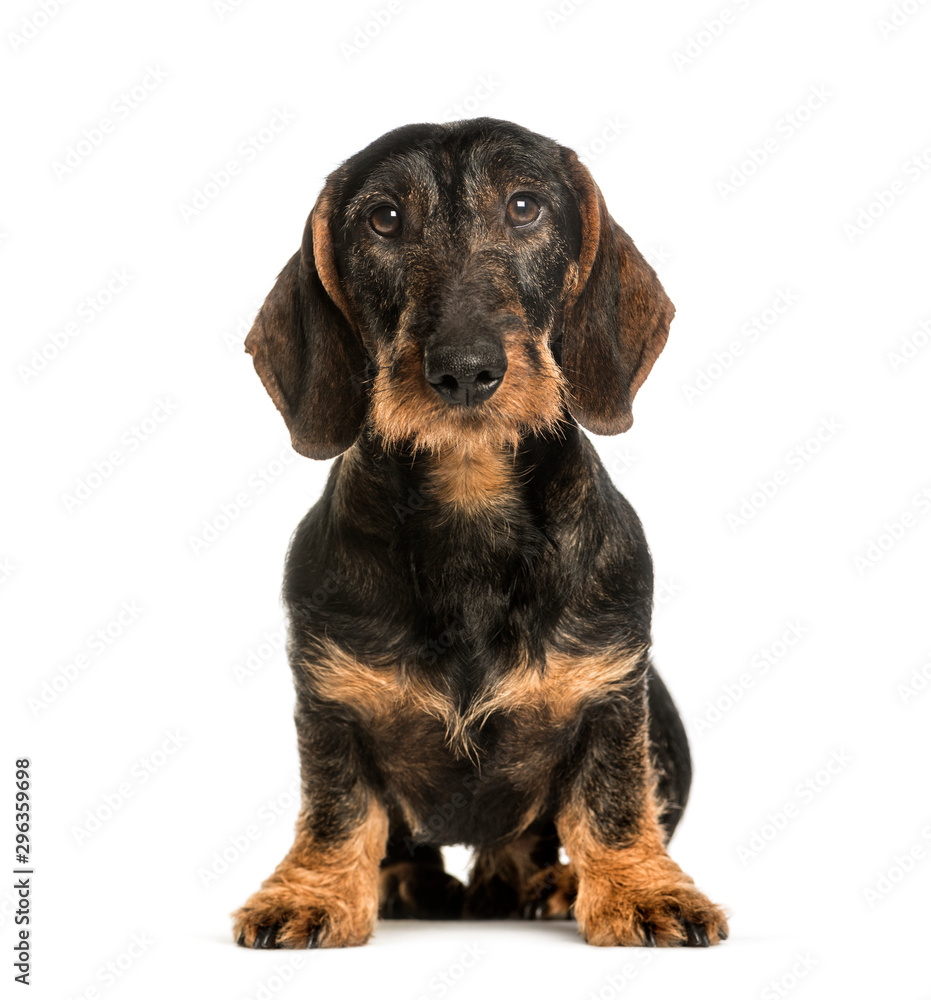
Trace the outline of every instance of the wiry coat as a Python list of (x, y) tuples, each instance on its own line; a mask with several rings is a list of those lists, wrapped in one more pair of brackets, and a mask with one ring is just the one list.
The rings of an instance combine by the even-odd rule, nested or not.
[[(379, 906), (384, 916), (566, 916), (573, 912), (586, 939), (594, 944), (713, 944), (727, 935), (725, 920), (664, 850), (687, 799), (692, 769), (682, 723), (649, 658), (653, 580), (650, 556), (637, 515), (615, 488), (579, 425), (604, 434), (629, 428), (632, 400), (666, 341), (673, 309), (654, 273), (610, 216), (590, 175), (571, 151), (510, 123), (481, 119), (444, 126), (419, 124), (388, 133), (331, 174), (306, 226), (302, 248), (285, 267), (246, 340), (259, 374), (290, 428), (295, 449), (313, 458), (336, 458), (324, 494), (297, 529), (288, 556), (284, 589), (291, 625), (289, 652), (295, 680), (304, 801), (293, 851), (235, 917), (239, 943), (257, 947), (360, 944), (370, 936)], [(444, 871), (438, 846), (455, 842), (477, 847), (473, 876), (465, 888)]]

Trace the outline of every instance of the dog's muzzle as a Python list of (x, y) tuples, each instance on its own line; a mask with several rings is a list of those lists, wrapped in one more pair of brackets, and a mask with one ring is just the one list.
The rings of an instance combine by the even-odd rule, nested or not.
[(424, 373), (427, 380), (439, 396), (447, 402), (455, 405), (472, 406), (489, 399), (500, 385), (507, 369), (507, 357), (501, 344), (489, 341), (438, 346), (427, 350), (424, 359)]

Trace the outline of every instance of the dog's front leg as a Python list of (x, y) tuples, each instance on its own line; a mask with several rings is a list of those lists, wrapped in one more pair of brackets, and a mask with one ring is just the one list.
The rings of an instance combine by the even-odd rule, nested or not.
[(591, 722), (585, 756), (565, 795), (556, 826), (578, 880), (574, 911), (581, 933), (590, 944), (602, 946), (627, 945), (713, 945), (727, 937), (727, 922), (721, 909), (710, 901), (668, 855), (654, 790), (655, 782), (650, 763), (645, 699), (632, 692), (630, 698), (600, 710)]
[(257, 892), (234, 915), (234, 936), (240, 945), (256, 948), (338, 947), (364, 944), (374, 929), (378, 906), (379, 864), (384, 854), (389, 824), (385, 810), (363, 779), (352, 732), (342, 723), (335, 723), (319, 713), (298, 710), (296, 716), (301, 760), (303, 799), (293, 847)]

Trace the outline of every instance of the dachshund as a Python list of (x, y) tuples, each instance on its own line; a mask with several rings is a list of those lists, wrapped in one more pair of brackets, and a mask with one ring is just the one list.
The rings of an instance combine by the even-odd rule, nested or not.
[[(727, 919), (668, 855), (666, 847), (686, 804), (692, 777), (683, 722), (650, 659), (653, 570), (641, 523), (609, 477), (582, 428), (601, 435), (624, 433), (632, 424), (631, 403), (664, 346), (674, 310), (655, 273), (611, 216), (589, 171), (569, 148), (509, 122), (483, 118), (447, 124), (411, 124), (385, 134), (330, 173), (307, 221), (300, 249), (287, 263), (257, 316), (244, 345), (302, 456), (334, 460), (324, 492), (292, 535), (284, 577), (302, 793), (294, 846), (261, 888), (233, 916), (235, 941), (250, 948), (340, 947), (366, 943), (379, 918), (575, 918), (582, 937), (592, 945), (709, 946), (727, 938)], [(475, 847), (468, 885), (443, 870), (442, 845)]]

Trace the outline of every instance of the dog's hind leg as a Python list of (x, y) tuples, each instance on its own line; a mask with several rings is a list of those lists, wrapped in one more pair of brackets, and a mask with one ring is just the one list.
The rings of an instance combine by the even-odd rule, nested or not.
[(691, 756), (683, 723), (668, 691), (652, 664), (650, 664), (647, 677), (649, 720), (650, 759), (656, 779), (656, 796), (660, 807), (659, 822), (665, 833), (665, 839), (668, 843), (680, 820), (688, 800), (692, 774)]
[(432, 845), (416, 843), (405, 827), (394, 827), (389, 836), (386, 854), (381, 863), (379, 878), (379, 916), (384, 919), (456, 919), (461, 916), (464, 890), (461, 882), (445, 871), (441, 849)]
[(465, 898), (464, 915), (472, 919), (499, 919), (512, 917), (567, 916), (569, 903), (564, 907), (554, 899), (553, 913), (548, 903), (561, 887), (568, 886), (566, 867), (559, 862), (559, 841), (553, 823), (546, 823), (502, 846), (477, 849)]

